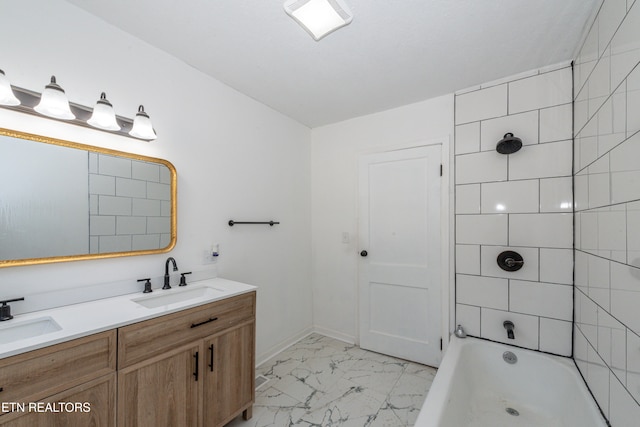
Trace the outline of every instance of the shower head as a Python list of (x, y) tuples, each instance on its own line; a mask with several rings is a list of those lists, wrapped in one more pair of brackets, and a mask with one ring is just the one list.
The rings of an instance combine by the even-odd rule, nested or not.
[(499, 153), (504, 154), (512, 154), (520, 150), (522, 146), (522, 140), (519, 138), (514, 136), (513, 133), (506, 133), (503, 138), (497, 144), (496, 149)]

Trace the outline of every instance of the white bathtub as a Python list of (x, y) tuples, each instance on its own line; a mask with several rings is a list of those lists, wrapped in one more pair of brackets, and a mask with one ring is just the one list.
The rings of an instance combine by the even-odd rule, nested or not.
[[(453, 336), (451, 341), (414, 427), (439, 427), (504, 426), (515, 427), (520, 426), (543, 427), (561, 426), (566, 427), (601, 427), (607, 425), (571, 359), (554, 356), (469, 337), (462, 339)], [(505, 351), (511, 351), (518, 359), (515, 364), (508, 364), (502, 359)], [(520, 414), (512, 415), (507, 412), (509, 407)]]

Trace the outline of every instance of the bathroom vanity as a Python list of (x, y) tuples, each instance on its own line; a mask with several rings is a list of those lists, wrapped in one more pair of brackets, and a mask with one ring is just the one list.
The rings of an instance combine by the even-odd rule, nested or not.
[[(254, 397), (255, 359), (255, 320), (256, 294), (255, 287), (222, 279), (210, 279), (181, 289), (159, 290), (150, 295), (134, 294), (19, 316), (9, 322), (30, 322), (29, 317), (51, 317), (59, 326), (59, 330), (9, 343), (0, 352), (0, 400), (4, 410), (0, 420), (1, 426), (31, 426), (35, 425), (70, 426), (157, 426), (162, 425), (220, 427), (242, 413), (245, 419), (250, 419)], [(83, 322), (85, 334), (79, 338), (67, 339), (80, 333)], [(78, 317), (84, 309), (87, 317)], [(13, 412), (7, 412), (7, 405), (13, 407)]]

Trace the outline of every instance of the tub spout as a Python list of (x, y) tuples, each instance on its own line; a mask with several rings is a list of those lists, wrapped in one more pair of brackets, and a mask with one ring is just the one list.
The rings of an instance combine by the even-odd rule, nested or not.
[(467, 335), (462, 326), (462, 325), (459, 324), (455, 330), (454, 333), (458, 338), (466, 338), (467, 336)]
[(510, 321), (506, 320), (508, 321), (504, 321), (503, 325), (504, 327), (507, 331), (507, 335), (508, 339), (515, 339), (514, 330), (514, 323)]

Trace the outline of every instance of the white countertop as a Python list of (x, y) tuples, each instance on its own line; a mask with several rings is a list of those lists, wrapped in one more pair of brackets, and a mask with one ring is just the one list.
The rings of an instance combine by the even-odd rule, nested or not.
[[(251, 285), (220, 278), (190, 282), (186, 287), (179, 287), (175, 286), (169, 290), (155, 289), (151, 294), (144, 294), (140, 292), (24, 314), (16, 315), (13, 319), (0, 323), (0, 335), (3, 329), (10, 328), (39, 319), (51, 318), (60, 326), (60, 330), (4, 343), (0, 341), (0, 359), (33, 350), (149, 319), (176, 312), (211, 302), (253, 291), (258, 288)], [(135, 302), (137, 300), (172, 295), (205, 287), (215, 288), (216, 292), (203, 296), (152, 308), (148, 308)]]

